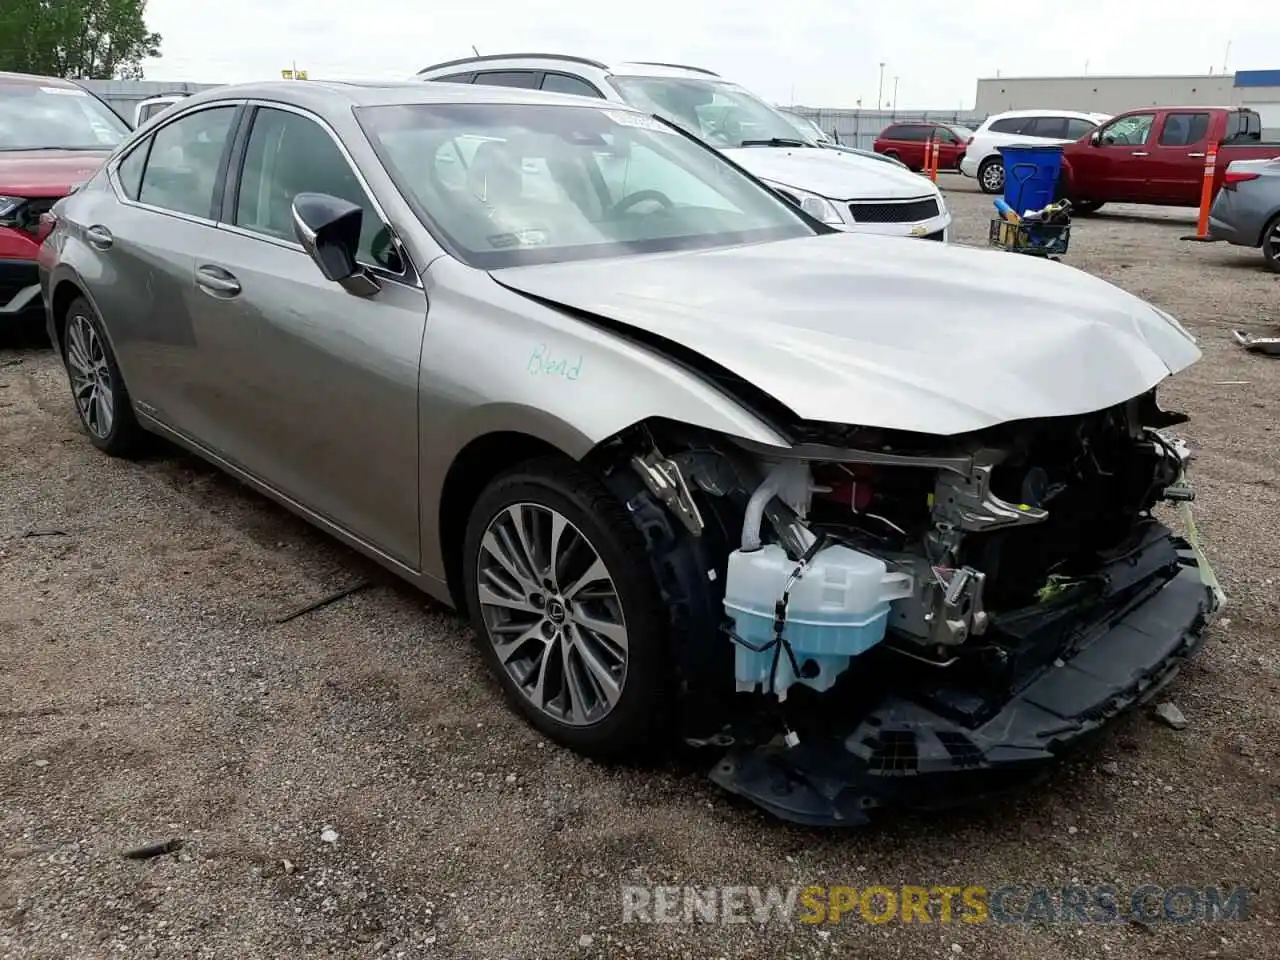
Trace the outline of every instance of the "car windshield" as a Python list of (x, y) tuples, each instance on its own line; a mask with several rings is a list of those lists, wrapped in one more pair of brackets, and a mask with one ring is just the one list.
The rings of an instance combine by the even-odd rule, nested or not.
[(747, 177), (716, 153), (657, 119), (629, 110), (574, 105), (482, 104), (416, 104), (359, 108), (358, 116), (388, 171), (423, 221), (467, 263), (486, 269), (517, 265), (731, 245), (812, 235), (820, 231), (784, 200)]
[(128, 126), (103, 103), (78, 87), (46, 86), (25, 83), (0, 83), (0, 151), (45, 150), (111, 150), (130, 133)]
[(975, 135), (975, 131), (965, 126), (951, 125), (950, 128), (957, 137), (962, 140), (970, 139)]
[(784, 111), (779, 111), (792, 125), (796, 131), (818, 142), (828, 141), (830, 137), (812, 119)]
[(785, 145), (814, 146), (811, 131), (801, 137), (791, 121), (779, 111), (739, 86), (719, 80), (694, 78), (614, 76), (609, 79), (627, 103), (649, 112), (655, 113), (680, 126), (699, 138), (717, 147), (737, 147), (749, 145)]

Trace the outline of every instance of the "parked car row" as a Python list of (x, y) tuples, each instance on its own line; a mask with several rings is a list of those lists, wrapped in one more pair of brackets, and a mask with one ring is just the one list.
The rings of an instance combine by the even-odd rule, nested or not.
[[(74, 408), (92, 444), (111, 455), (134, 455), (153, 434), (187, 447), (471, 618), (483, 655), (514, 706), (551, 739), (587, 754), (627, 758), (677, 735), (724, 750), (712, 778), (777, 815), (803, 823), (856, 824), (872, 806), (966, 802), (1038, 770), (1171, 677), (1199, 648), (1218, 601), (1192, 552), (1150, 513), (1159, 501), (1189, 499), (1185, 453), (1156, 431), (1183, 419), (1158, 407), (1157, 387), (1200, 357), (1193, 338), (1167, 312), (1071, 267), (964, 246), (861, 235), (761, 181), (841, 195), (847, 165), (928, 183), (884, 163), (812, 147), (773, 147), (775, 114), (732, 85), (688, 68), (606, 69), (591, 81), (643, 104), (478, 82), (270, 83), (223, 87), (188, 97), (122, 138), (87, 184), (54, 204), (38, 260), (48, 334), (66, 364)], [(498, 63), (471, 60), (452, 68), (478, 73)]]

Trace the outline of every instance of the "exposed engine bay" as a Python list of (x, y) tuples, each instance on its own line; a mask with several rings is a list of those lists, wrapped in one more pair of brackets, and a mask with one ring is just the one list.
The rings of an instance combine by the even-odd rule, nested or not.
[[(983, 766), (993, 744), (983, 744), (982, 726), (1016, 707), (1014, 721), (1046, 726), (1017, 700), (1046, 678), (1063, 683), (1070, 658), (1106, 641), (1106, 634), (1177, 580), (1196, 636), (1223, 598), (1195, 544), (1176, 538), (1152, 513), (1159, 503), (1187, 504), (1194, 496), (1186, 481), (1187, 447), (1160, 432), (1187, 419), (1160, 409), (1152, 393), (1088, 415), (1010, 423), (970, 436), (939, 438), (808, 422), (792, 429), (796, 444), (784, 456), (728, 439), (649, 424), (631, 438), (627, 465), (644, 489), (627, 500), (642, 529), (658, 503), (671, 524), (648, 540), (659, 545), (655, 569), (670, 596), (680, 670), (709, 724), (692, 740), (757, 750), (712, 777), (786, 817), (810, 822), (849, 822), (835, 799), (857, 778), (828, 768), (860, 758), (859, 775), (920, 773), (924, 741), (932, 741), (947, 768)], [(1118, 710), (1177, 671), (1168, 656), (1141, 668), (1154, 647), (1135, 645), (1132, 667), (1101, 700)], [(801, 814), (758, 794), (776, 789), (780, 762), (784, 780), (798, 780), (832, 809)], [(839, 754), (806, 773), (801, 762), (817, 738)], [(748, 766), (768, 755), (768, 786), (743, 786)], [(916, 711), (896, 745), (888, 722)], [(1074, 715), (1053, 720), (1079, 733), (1093, 722)], [(859, 810), (882, 802), (873, 790), (850, 801)], [(1052, 754), (1055, 736), (1037, 734), (1037, 753)], [(670, 547), (679, 540), (698, 544), (694, 555)], [(1107, 711), (1091, 700), (1086, 706), (1100, 723)], [(858, 738), (857, 729), (870, 721), (871, 734)]]

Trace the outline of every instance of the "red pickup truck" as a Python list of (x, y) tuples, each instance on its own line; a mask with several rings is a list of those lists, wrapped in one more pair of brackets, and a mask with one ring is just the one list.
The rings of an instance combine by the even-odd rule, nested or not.
[(1060, 193), (1073, 201), (1074, 212), (1089, 213), (1110, 201), (1185, 207), (1199, 207), (1208, 145), (1219, 143), (1214, 190), (1216, 196), (1228, 164), (1235, 160), (1269, 158), (1280, 155), (1280, 143), (1262, 143), (1260, 114), (1250, 109), (1221, 107), (1154, 107), (1131, 110), (1115, 117), (1085, 137), (1064, 147)]

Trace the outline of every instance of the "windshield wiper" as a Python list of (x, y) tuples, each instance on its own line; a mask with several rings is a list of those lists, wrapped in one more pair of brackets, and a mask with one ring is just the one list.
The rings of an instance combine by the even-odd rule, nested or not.
[(740, 145), (744, 147), (755, 146), (786, 147), (809, 147), (811, 144), (801, 139), (772, 137), (767, 139), (751, 139), (743, 140)]

